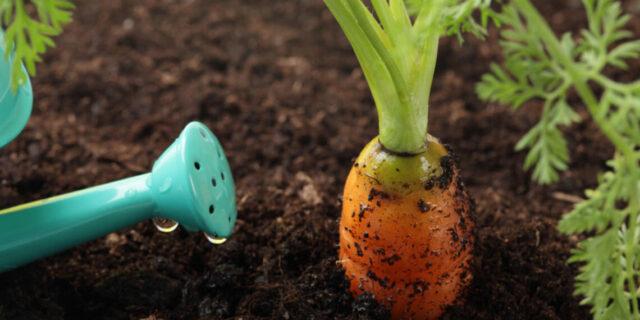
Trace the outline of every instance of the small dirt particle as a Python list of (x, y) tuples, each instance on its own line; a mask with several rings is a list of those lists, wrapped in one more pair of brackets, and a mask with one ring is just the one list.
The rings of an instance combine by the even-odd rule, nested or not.
[(422, 199), (420, 199), (417, 204), (419, 209), (422, 213), (427, 213), (431, 208), (431, 206), (426, 202)]
[(361, 222), (365, 215), (365, 212), (372, 209), (366, 204), (360, 204), (360, 207), (358, 216), (358, 220)]
[(453, 176), (453, 170), (454, 162), (452, 156), (447, 155), (440, 158), (440, 165), (443, 171), (442, 175), (438, 179), (438, 184), (439, 188), (444, 189), (448, 187), (452, 180)]
[(448, 229), (448, 230), (450, 234), (452, 241), (455, 243), (459, 241), (459, 236), (455, 229), (453, 228)]
[(401, 258), (399, 255), (395, 254), (387, 258), (385, 258), (381, 260), (382, 262), (387, 264), (391, 266), (395, 264), (396, 262), (401, 260)]
[(362, 257), (364, 254), (362, 249), (359, 243), (358, 242), (354, 242), (354, 247), (355, 245), (357, 255), (360, 257)]
[(388, 287), (388, 280), (379, 278), (374, 272), (370, 271), (367, 272), (367, 277), (368, 277), (372, 280), (378, 283), (381, 287), (386, 288)]

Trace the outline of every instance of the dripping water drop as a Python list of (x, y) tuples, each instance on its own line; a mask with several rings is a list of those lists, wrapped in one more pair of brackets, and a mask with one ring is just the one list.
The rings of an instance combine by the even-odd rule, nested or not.
[(209, 242), (216, 245), (220, 245), (226, 242), (227, 240), (227, 238), (222, 238), (214, 236), (208, 235), (210, 234), (205, 233), (205, 236)]
[(158, 231), (165, 233), (169, 233), (174, 231), (179, 225), (179, 223), (173, 220), (159, 217), (155, 217), (151, 220)]

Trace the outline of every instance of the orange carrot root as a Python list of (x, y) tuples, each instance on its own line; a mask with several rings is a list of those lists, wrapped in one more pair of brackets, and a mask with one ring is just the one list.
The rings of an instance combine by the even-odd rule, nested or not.
[(408, 192), (401, 192), (380, 183), (380, 177), (370, 174), (376, 168), (366, 167), (377, 165), (368, 160), (375, 158), (364, 154), (387, 152), (379, 148), (366, 148), (352, 169), (345, 185), (343, 209), (340, 224), (340, 261), (350, 282), (350, 289), (355, 294), (372, 293), (378, 301), (390, 308), (393, 319), (437, 319), (444, 311), (446, 307), (456, 302), (472, 278), (469, 268), (474, 240), (472, 232), (474, 225), (469, 198), (459, 178), (458, 170), (444, 148), (435, 139), (431, 139), (427, 158), (440, 160), (432, 167), (441, 170), (429, 170), (420, 180), (420, 187), (414, 188), (408, 184), (402, 186)]

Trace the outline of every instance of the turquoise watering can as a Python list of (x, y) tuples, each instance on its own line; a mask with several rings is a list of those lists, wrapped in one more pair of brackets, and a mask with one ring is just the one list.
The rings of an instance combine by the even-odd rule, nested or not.
[[(189, 123), (179, 136), (154, 164), (152, 172), (98, 186), (6, 209), (0, 211), (0, 273), (145, 220), (152, 219), (159, 231), (172, 232), (180, 223), (188, 232), (203, 231), (210, 242), (219, 244), (232, 234), (237, 214), (234, 182), (227, 159), (216, 136), (202, 122)], [(0, 92), (4, 92), (0, 99), (0, 146), (5, 145), (19, 134), (30, 116), (32, 96), (29, 82), (22, 84), (15, 93), (9, 88), (9, 66), (11, 62), (0, 58)]]
[(212, 243), (220, 244), (232, 233), (237, 215), (234, 183), (228, 163), (218, 140), (205, 125), (193, 121), (182, 132), (179, 137), (158, 159), (149, 173), (67, 194), (22, 205), (0, 211), (0, 271), (8, 270), (145, 220), (155, 218), (156, 226), (162, 231), (171, 232), (180, 224), (189, 231), (203, 231)]
[(11, 89), (11, 67), (13, 63), (13, 56), (6, 56), (4, 35), (0, 31), (0, 147), (4, 146), (13, 140), (23, 130), (31, 114), (33, 98), (30, 82), (28, 76), (25, 83), (19, 86), (15, 91)]

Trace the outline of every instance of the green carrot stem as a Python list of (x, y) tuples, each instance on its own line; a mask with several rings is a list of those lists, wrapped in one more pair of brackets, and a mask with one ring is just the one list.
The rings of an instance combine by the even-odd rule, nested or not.
[(373, 0), (372, 4), (380, 23), (361, 0), (324, 0), (326, 4), (342, 28), (354, 50), (370, 88), (378, 112), (380, 141), (388, 150), (399, 153), (417, 154), (425, 150), (428, 125), (428, 116), (430, 91), (437, 57), (438, 41), (445, 29), (441, 24), (446, 0), (423, 1), (420, 12), (413, 22), (410, 18), (403, 0)]

